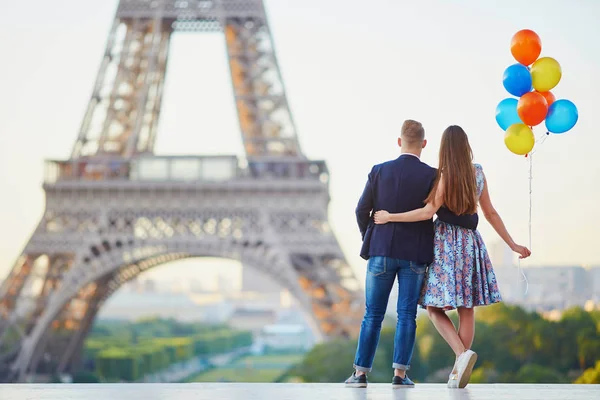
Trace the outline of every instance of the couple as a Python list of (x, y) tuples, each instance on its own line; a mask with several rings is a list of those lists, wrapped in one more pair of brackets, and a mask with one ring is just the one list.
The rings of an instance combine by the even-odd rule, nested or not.
[[(478, 355), (470, 349), (474, 336), (474, 307), (500, 302), (501, 298), (496, 279), (484, 242), (476, 229), (478, 222), (477, 208), (479, 204), (487, 220), (510, 248), (524, 259), (531, 254), (527, 248), (516, 244), (507, 231), (500, 217), (492, 205), (482, 167), (478, 164), (472, 164), (472, 152), (466, 133), (459, 126), (450, 126), (443, 133), (439, 155), (439, 170), (435, 169), (420, 161), (419, 156), (427, 143), (422, 123), (407, 119), (403, 125), (398, 143), (402, 153), (399, 158), (373, 167), (356, 210), (357, 219), (363, 239), (361, 257), (368, 259), (366, 283), (366, 309), (360, 332), (353, 373), (345, 384), (350, 387), (367, 387), (367, 374), (371, 370), (390, 293), (396, 278), (398, 283), (397, 323), (394, 344), (393, 364), (394, 374), (392, 384), (394, 388), (415, 387), (405, 372), (409, 369), (415, 341), (417, 304), (427, 309), (431, 321), (456, 355), (456, 361), (449, 377), (448, 388), (464, 388), (468, 383)], [(445, 311), (458, 309), (459, 327), (458, 332)], [(438, 218), (434, 223), (431, 218), (437, 213)]]

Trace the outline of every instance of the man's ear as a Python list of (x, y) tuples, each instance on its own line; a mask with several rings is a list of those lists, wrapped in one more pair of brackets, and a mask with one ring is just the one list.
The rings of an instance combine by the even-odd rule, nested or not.
[(425, 148), (427, 144), (427, 139), (424, 139), (422, 144), (422, 148)]
[(402, 141), (401, 137), (398, 137), (397, 142), (399, 147), (402, 147)]

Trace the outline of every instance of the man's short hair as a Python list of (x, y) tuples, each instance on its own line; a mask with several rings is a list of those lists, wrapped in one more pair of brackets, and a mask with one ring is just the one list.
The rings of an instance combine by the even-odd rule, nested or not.
[(405, 144), (410, 146), (420, 144), (424, 141), (425, 137), (425, 132), (423, 127), (421, 123), (417, 121), (411, 120), (405, 120), (402, 126), (401, 131), (401, 138)]

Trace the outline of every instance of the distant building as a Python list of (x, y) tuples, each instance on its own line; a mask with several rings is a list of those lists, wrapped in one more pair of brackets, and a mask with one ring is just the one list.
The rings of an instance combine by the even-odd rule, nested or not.
[(515, 256), (511, 249), (502, 241), (496, 241), (487, 246), (489, 256), (491, 261), (494, 268), (501, 268), (510, 267), (514, 265)]
[(588, 270), (589, 280), (592, 288), (591, 292), (592, 292), (591, 300), (596, 304), (600, 304), (600, 267), (593, 267)]
[(494, 265), (494, 270), (502, 297), (504, 302), (514, 303), (518, 303), (524, 300), (525, 292), (532, 289), (527, 289), (527, 284), (525, 270), (522, 266), (519, 270), (519, 266), (498, 266)]
[(286, 289), (285, 289), (280, 292), (280, 307), (283, 309), (291, 309), (294, 304), (294, 299), (291, 293)]
[(234, 283), (230, 277), (223, 275), (219, 274), (217, 279), (218, 285), (218, 287), (217, 292), (218, 292), (224, 295), (230, 295), (236, 292), (236, 288)]
[(587, 281), (587, 271), (582, 267), (544, 267), (542, 268), (528, 268), (525, 273), (529, 282), (530, 288), (530, 292), (525, 297), (526, 302), (539, 309), (563, 309), (574, 306), (583, 306), (591, 297), (590, 286)]
[(288, 325), (279, 324), (264, 326), (260, 333), (258, 341), (263, 345), (266, 350), (285, 351), (296, 351), (303, 352), (309, 350), (314, 344), (313, 336), (306, 326), (302, 325)]
[(209, 292), (209, 288), (208, 287), (203, 281), (194, 279), (189, 282), (189, 291), (192, 293), (202, 293)]
[(243, 266), (242, 269), (242, 291), (245, 292), (271, 293), (275, 293), (279, 294), (282, 290), (281, 286), (270, 277), (259, 270), (255, 268)]
[(600, 300), (600, 268), (585, 268), (581, 266), (551, 266), (547, 267), (534, 267), (522, 268), (522, 273), (526, 276), (526, 282), (517, 267), (494, 269), (498, 278), (501, 293), (505, 302), (509, 303), (518, 304), (528, 309), (540, 311), (562, 310), (573, 306), (590, 307), (589, 301), (596, 305)]
[(265, 326), (273, 324), (277, 321), (278, 316), (276, 311), (271, 309), (260, 309), (238, 308), (232, 313), (228, 322), (230, 326), (237, 329), (250, 331), (256, 334), (260, 333)]
[(172, 318), (183, 321), (201, 321), (205, 319), (205, 310), (194, 303), (187, 295), (167, 293), (141, 293), (130, 291), (119, 291), (111, 296), (99, 312), (99, 318), (104, 319), (118, 319), (133, 320), (151, 316), (163, 318)]

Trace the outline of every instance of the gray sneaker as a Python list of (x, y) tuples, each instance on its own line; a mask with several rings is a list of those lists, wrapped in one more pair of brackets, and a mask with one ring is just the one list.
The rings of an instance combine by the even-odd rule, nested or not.
[(345, 385), (346, 387), (355, 388), (366, 388), (367, 386), (367, 378), (366, 374), (365, 374), (358, 376), (354, 373), (345, 381)]
[(396, 389), (397, 388), (413, 388), (415, 385), (413, 381), (412, 381), (406, 374), (404, 378), (398, 376), (394, 376), (392, 382), (392, 387)]

